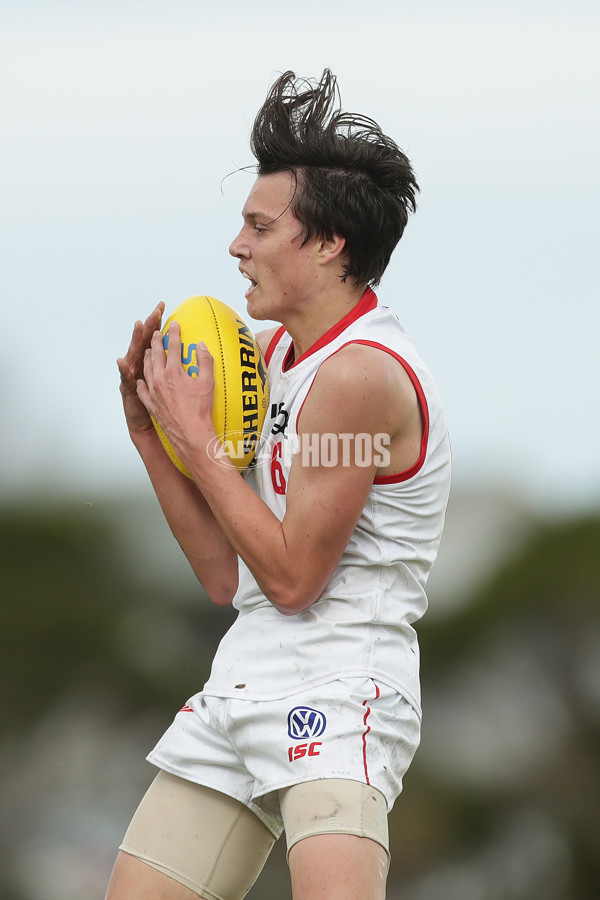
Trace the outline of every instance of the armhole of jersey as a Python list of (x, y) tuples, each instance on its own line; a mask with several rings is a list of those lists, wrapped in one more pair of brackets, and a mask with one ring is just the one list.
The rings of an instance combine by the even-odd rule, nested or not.
[(275, 333), (271, 339), (265, 352), (264, 357), (265, 365), (268, 367), (269, 364), (275, 349), (281, 338), (285, 332), (285, 326), (280, 326)]
[[(328, 359), (350, 344), (358, 344), (370, 346), (388, 353), (400, 363), (408, 375), (416, 392), (422, 420), (423, 431), (421, 441), (419, 457), (413, 466), (403, 472), (385, 476), (375, 477), (373, 483), (379, 485), (393, 484), (408, 481), (418, 473), (424, 464), (427, 450), (429, 434), (429, 413), (427, 401), (421, 384), (415, 372), (405, 359), (385, 345), (373, 341), (357, 339), (346, 343), (334, 351)], [(296, 417), (296, 433), (298, 433), (298, 426), (301, 413), (309, 393), (318, 374), (317, 370)]]

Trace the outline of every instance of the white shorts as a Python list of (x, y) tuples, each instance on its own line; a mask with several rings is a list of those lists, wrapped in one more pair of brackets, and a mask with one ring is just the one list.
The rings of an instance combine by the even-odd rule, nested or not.
[(389, 812), (402, 787), (402, 779), (410, 764), (420, 740), (420, 719), (414, 709), (394, 690), (367, 677), (353, 677), (340, 679), (283, 699), (258, 701), (223, 698), (197, 693), (178, 713), (173, 723), (148, 757), (149, 761), (165, 771), (219, 791), (242, 802), (256, 814), (277, 839), (283, 830), (278, 791), (289, 786), (326, 778), (348, 779), (372, 786), (384, 794)]

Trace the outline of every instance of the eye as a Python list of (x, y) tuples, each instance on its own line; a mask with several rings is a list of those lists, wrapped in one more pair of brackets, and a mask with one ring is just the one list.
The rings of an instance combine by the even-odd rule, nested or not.
[(268, 230), (264, 227), (259, 225), (255, 225), (254, 228), (255, 232), (259, 234), (265, 233)]

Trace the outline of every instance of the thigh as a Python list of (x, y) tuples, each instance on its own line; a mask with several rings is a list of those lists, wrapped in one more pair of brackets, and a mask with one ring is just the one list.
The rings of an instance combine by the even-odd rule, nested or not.
[(382, 846), (371, 839), (347, 834), (323, 834), (309, 837), (295, 844), (288, 855), (292, 884), (293, 900), (384, 900), (386, 893), (386, 883), (388, 867), (388, 857)]
[[(104, 900), (145, 900), (163, 898), (171, 900), (199, 900), (200, 895), (196, 892), (128, 853), (121, 851), (117, 857)], [(210, 898), (201, 898), (201, 900), (210, 900)]]
[(134, 816), (121, 846), (123, 852), (132, 856), (207, 900), (241, 900), (259, 875), (274, 843), (274, 836), (255, 814), (241, 802), (217, 791), (161, 771), (148, 791)]
[(281, 809), (285, 827), (294, 900), (380, 900), (384, 899), (389, 856), (388, 851), (387, 806), (384, 794), (365, 783), (341, 779), (324, 779), (293, 786), (280, 792)]

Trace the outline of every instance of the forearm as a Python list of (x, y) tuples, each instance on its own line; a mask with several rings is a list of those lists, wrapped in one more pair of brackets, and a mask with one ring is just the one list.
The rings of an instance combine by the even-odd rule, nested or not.
[(245, 562), (265, 596), (282, 614), (294, 614), (308, 607), (320, 596), (328, 578), (320, 580), (315, 568), (309, 564), (309, 545), (296, 537), (290, 541), (284, 525), (249, 484), (247, 484), (233, 465), (224, 466), (221, 458), (218, 463), (208, 460), (205, 454), (199, 454), (196, 459), (186, 457), (186, 463), (229, 543)]
[[(293, 614), (304, 610), (320, 597), (338, 562), (348, 537), (342, 543), (335, 535), (340, 530), (327, 528), (323, 534), (306, 526), (312, 521), (315, 507), (326, 502), (324, 498), (301, 489), (293, 504), (295, 512), (290, 518), (288, 509), (282, 523), (264, 501), (244, 479), (235, 466), (216, 452), (218, 444), (212, 420), (212, 407), (214, 391), (213, 359), (202, 344), (195, 346), (199, 373), (194, 379), (185, 374), (179, 354), (165, 354), (160, 336), (155, 333), (144, 361), (144, 378), (137, 382), (138, 396), (149, 414), (159, 422), (180, 460), (191, 474), (201, 496), (207, 503), (224, 539), (249, 568), (264, 596), (282, 613)], [(158, 497), (164, 502), (165, 493), (162, 487), (163, 468), (158, 478), (149, 467)], [(171, 521), (178, 516), (178, 509), (168, 494), (170, 506), (166, 516)], [(173, 322), (174, 339), (178, 341), (178, 326)]]
[(238, 576), (237, 555), (196, 484), (177, 470), (165, 452), (156, 432), (152, 430), (130, 435), (143, 461), (164, 515), (173, 534), (184, 553), (198, 579), (212, 601), (218, 605), (229, 605), (237, 589)]

